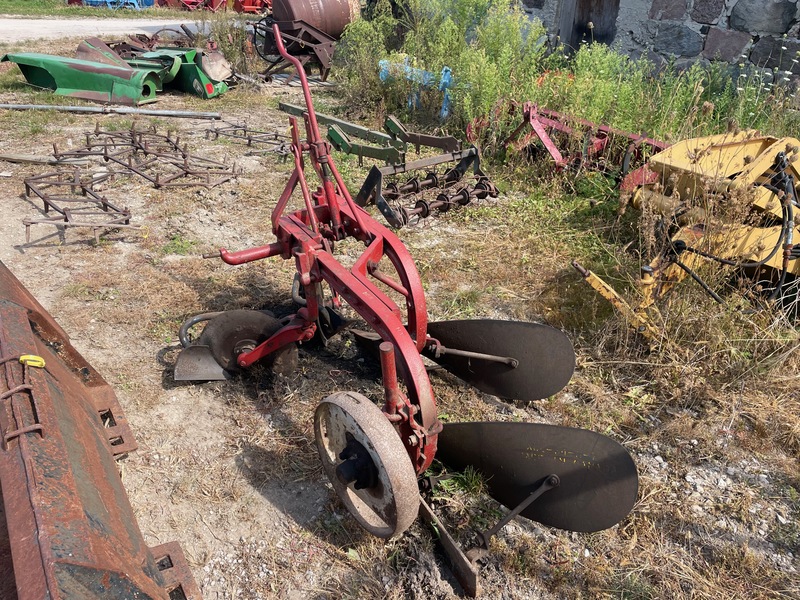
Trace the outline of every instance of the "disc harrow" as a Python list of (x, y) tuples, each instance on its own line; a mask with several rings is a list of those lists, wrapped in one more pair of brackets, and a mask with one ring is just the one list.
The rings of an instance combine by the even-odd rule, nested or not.
[(537, 140), (543, 145), (553, 160), (558, 170), (569, 169), (585, 169), (618, 173), (621, 178), (646, 162), (647, 157), (666, 149), (670, 144), (644, 135), (624, 131), (556, 111), (541, 108), (531, 102), (525, 102), (522, 107), (523, 121), (504, 141), (503, 146), (522, 150)]
[[(262, 246), (231, 252), (224, 248), (210, 255), (234, 266), (274, 257), (295, 261), (297, 272), (292, 297), (301, 308), (280, 321), (262, 311), (233, 311), (198, 315), (184, 322), (180, 338), (185, 347), (175, 362), (176, 380), (224, 379), (261, 361), (275, 360), (283, 352), (278, 369), (290, 365), (298, 343), (303, 343), (322, 332), (324, 340), (352, 324), (343, 312), (345, 302), (370, 329), (356, 334), (379, 356), (384, 390), (380, 405), (360, 394), (341, 390), (323, 399), (315, 410), (314, 427), (316, 443), (324, 470), (341, 502), (364, 529), (383, 539), (400, 535), (411, 525), (422, 508), (423, 517), (437, 518), (419, 491), (420, 480), (436, 458), (441, 435), (450, 449), (441, 458), (456, 469), (463, 468), (457, 457), (467, 455), (488, 477), (505, 468), (518, 476), (503, 479), (494, 496), (516, 513), (528, 514), (561, 528), (579, 522), (581, 532), (607, 528), (625, 516), (634, 504), (639, 486), (635, 464), (623, 447), (607, 437), (579, 429), (515, 423), (512, 432), (501, 423), (442, 424), (424, 358), (429, 359), (486, 393), (525, 400), (551, 396), (569, 383), (576, 362), (570, 340), (558, 329), (539, 324), (493, 320), (429, 322), (422, 282), (411, 254), (394, 232), (371, 217), (348, 192), (319, 128), (302, 62), (285, 51), (277, 25), (272, 33), (282, 57), (296, 68), (307, 106), (302, 116), (305, 140), (297, 117), (290, 117), (294, 169), (270, 216), (275, 241)], [(478, 594), (477, 553), (467, 559), (442, 527), (445, 547), (466, 593)], [(338, 243), (350, 237), (365, 247), (349, 268), (333, 255)], [(288, 213), (287, 206), (298, 187), (304, 207)], [(196, 341), (189, 340), (189, 329), (204, 320), (206, 328)], [(472, 448), (452, 452), (452, 440), (469, 439)], [(320, 183), (313, 190), (304, 170), (308, 162)], [(455, 203), (477, 192), (455, 192)], [(463, 434), (486, 427), (490, 434)], [(539, 510), (534, 507), (549, 497), (554, 499)], [(497, 532), (507, 520), (492, 528)]]

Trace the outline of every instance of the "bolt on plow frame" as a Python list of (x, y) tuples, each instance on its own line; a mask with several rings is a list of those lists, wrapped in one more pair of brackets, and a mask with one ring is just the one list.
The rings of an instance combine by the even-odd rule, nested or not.
[[(282, 56), (296, 67), (308, 108), (303, 115), (306, 139), (301, 141), (298, 119), (290, 117), (295, 168), (270, 217), (276, 241), (260, 247), (233, 252), (223, 249), (213, 255), (234, 266), (271, 257), (295, 260), (297, 271), (292, 297), (301, 306), (295, 314), (278, 321), (269, 311), (238, 310), (202, 314), (185, 321), (180, 334), (184, 346), (175, 363), (176, 380), (223, 379), (260, 361), (281, 372), (295, 368), (298, 344), (320, 334), (323, 341), (349, 324), (342, 311), (346, 302), (371, 330), (357, 333), (357, 339), (374, 349), (380, 358), (384, 390), (381, 406), (359, 393), (340, 390), (323, 399), (315, 410), (314, 427), (317, 448), (327, 477), (347, 510), (368, 532), (386, 539), (403, 533), (419, 515), (434, 523), (466, 594), (478, 594), (477, 561), (486, 554), (489, 539), (518, 514), (563, 528), (587, 532), (610, 527), (627, 515), (637, 496), (638, 482), (636, 466), (624, 447), (609, 438), (587, 430), (526, 423), (442, 423), (438, 417), (434, 393), (423, 356), (483, 391), (507, 399), (538, 399), (557, 393), (571, 379), (576, 358), (569, 339), (556, 328), (534, 323), (493, 320), (429, 322), (422, 282), (410, 253), (392, 231), (372, 218), (349, 194), (320, 132), (302, 62), (286, 53), (281, 31), (275, 26), (274, 36)], [(490, 479), (491, 494), (512, 511), (493, 528), (481, 534), (482, 544), (466, 555), (448, 534), (419, 490), (437, 484), (424, 476), (436, 457), (457, 470), (472, 465)], [(349, 268), (333, 256), (336, 244), (349, 237), (364, 243), (364, 250)], [(286, 214), (287, 204), (299, 186), (305, 208)], [(306, 158), (320, 182), (312, 191), (304, 170)], [(189, 328), (203, 321), (207, 323), (196, 341), (189, 340)]]
[(0, 265), (0, 596), (3, 600), (84, 599), (129, 600), (135, 598), (158, 600), (200, 600), (200, 594), (179, 544), (172, 542), (148, 549), (137, 524), (114, 459), (136, 449), (136, 442), (111, 388), (72, 346), (65, 332), (1, 262)]

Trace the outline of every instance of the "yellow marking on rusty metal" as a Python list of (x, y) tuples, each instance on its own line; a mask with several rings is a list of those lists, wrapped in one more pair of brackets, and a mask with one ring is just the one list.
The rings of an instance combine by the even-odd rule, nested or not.
[(45, 362), (43, 358), (38, 355), (26, 354), (19, 357), (19, 362), (26, 366), (40, 368), (45, 368)]

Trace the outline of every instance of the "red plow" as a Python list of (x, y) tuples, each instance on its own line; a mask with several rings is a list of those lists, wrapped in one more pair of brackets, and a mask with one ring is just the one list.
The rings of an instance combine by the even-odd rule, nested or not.
[[(302, 85), (307, 109), (301, 126), (296, 117), (290, 117), (294, 170), (270, 215), (275, 241), (259, 247), (232, 252), (223, 249), (213, 255), (234, 266), (274, 257), (295, 261), (297, 272), (291, 296), (300, 307), (295, 314), (279, 320), (267, 311), (243, 310), (202, 314), (187, 320), (180, 332), (184, 347), (175, 364), (175, 379), (184, 381), (226, 379), (260, 361), (281, 372), (295, 368), (298, 344), (319, 335), (323, 341), (349, 327), (345, 303), (370, 329), (355, 334), (378, 352), (383, 376), (384, 395), (379, 404), (356, 392), (338, 391), (322, 400), (315, 411), (315, 439), (324, 470), (343, 504), (357, 521), (371, 533), (384, 539), (404, 533), (420, 511), (428, 521), (439, 522), (419, 488), (429, 489), (432, 480), (424, 476), (436, 457), (455, 470), (471, 464), (490, 479), (490, 494), (512, 510), (507, 517), (478, 537), (484, 541), (473, 552), (463, 553), (439, 523), (441, 538), (466, 593), (478, 594), (477, 561), (488, 550), (488, 540), (517, 513), (566, 530), (593, 531), (612, 526), (627, 515), (637, 496), (638, 482), (635, 464), (623, 447), (607, 437), (585, 430), (528, 423), (441, 423), (425, 358), (431, 360), (484, 392), (506, 399), (530, 400), (552, 396), (570, 381), (576, 359), (569, 339), (560, 331), (543, 324), (495, 320), (428, 322), (423, 284), (411, 255), (398, 237), (355, 202), (346, 188), (319, 128), (302, 62), (286, 52), (280, 29), (275, 26), (272, 31), (281, 56), (295, 67)], [(337, 244), (347, 238), (361, 242), (365, 248), (351, 266), (345, 267), (334, 254)], [(304, 208), (287, 213), (290, 200), (299, 187)], [(189, 329), (201, 322), (207, 323), (197, 340), (190, 340)], [(315, 190), (305, 174), (308, 163), (319, 181)]]

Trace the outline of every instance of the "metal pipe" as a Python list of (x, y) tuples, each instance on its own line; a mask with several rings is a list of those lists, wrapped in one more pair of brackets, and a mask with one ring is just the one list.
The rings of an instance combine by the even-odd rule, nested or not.
[(391, 418), (392, 415), (397, 415), (399, 408), (403, 406), (403, 402), (399, 391), (396, 367), (394, 346), (391, 342), (383, 341), (379, 346), (380, 358), (384, 388), (385, 403), (384, 412)]
[(88, 106), (44, 105), (22, 104), (0, 104), (0, 109), (13, 110), (51, 110), (63, 112), (98, 114), (132, 114), (136, 115), (183, 118), (192, 118), (214, 120), (221, 120), (221, 114), (214, 112), (201, 112), (145, 109), (126, 107), (118, 107), (104, 106), (100, 107)]
[(444, 355), (451, 355), (483, 360), (505, 364), (515, 368), (519, 365), (519, 361), (512, 357), (506, 357), (456, 349), (448, 348), (440, 345), (436, 347), (435, 352), (437, 356)]

